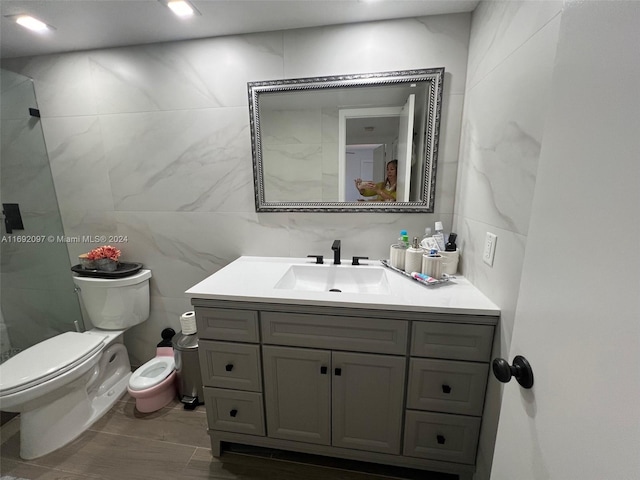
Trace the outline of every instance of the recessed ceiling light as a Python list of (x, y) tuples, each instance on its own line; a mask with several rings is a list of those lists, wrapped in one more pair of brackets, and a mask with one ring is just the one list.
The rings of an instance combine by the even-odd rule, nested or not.
[(15, 22), (23, 27), (36, 32), (43, 32), (55, 29), (51, 26), (29, 15), (17, 15), (11, 17)]
[(189, 2), (185, 0), (166, 0), (166, 6), (170, 8), (175, 15), (182, 17), (188, 17), (196, 15), (200, 15), (197, 9)]

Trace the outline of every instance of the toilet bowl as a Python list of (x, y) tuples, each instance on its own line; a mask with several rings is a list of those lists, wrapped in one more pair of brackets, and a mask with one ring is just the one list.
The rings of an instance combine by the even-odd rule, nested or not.
[(46, 454), (72, 441), (103, 415), (124, 394), (131, 370), (127, 352), (123, 344), (116, 342), (109, 344), (109, 336), (92, 333), (66, 332), (39, 343), (21, 352), (3, 363), (0, 375), (0, 410), (20, 413), (21, 448), (20, 456), (25, 459), (33, 459)]
[(162, 408), (168, 404), (176, 397), (175, 372), (175, 362), (173, 356), (157, 356), (140, 367), (132, 374), (129, 380), (127, 389), (129, 394), (136, 399), (136, 409), (143, 413), (148, 413), (156, 411)]
[(127, 351), (122, 342), (122, 333), (130, 327), (146, 320), (149, 315), (149, 270), (142, 270), (135, 275), (121, 279), (73, 278), (80, 291), (80, 298), (90, 314), (90, 321), (94, 328), (83, 333), (67, 332), (59, 334), (24, 350), (0, 365), (0, 410), (20, 413), (20, 456), (25, 459), (34, 459), (49, 453), (71, 442), (105, 414), (126, 391), (132, 373)]

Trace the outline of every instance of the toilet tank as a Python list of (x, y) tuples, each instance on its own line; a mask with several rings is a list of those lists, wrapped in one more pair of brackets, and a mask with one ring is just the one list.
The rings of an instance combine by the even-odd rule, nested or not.
[(93, 326), (100, 329), (109, 330), (120, 330), (129, 328), (147, 320), (149, 316), (150, 302), (149, 280), (151, 276), (151, 271), (143, 269), (134, 275), (122, 278), (114, 279), (74, 276), (73, 281), (79, 289), (79, 296)]

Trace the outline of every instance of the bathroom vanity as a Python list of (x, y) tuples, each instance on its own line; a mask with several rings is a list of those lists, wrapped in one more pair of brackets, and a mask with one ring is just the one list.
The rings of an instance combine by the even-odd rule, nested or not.
[(213, 455), (219, 457), (223, 441), (458, 474), (462, 480), (473, 476), (495, 325), (499, 318), (499, 309), (462, 277), (429, 288), (371, 260), (359, 265), (314, 265), (310, 259), (242, 257), (187, 291), (196, 313), (205, 402)]

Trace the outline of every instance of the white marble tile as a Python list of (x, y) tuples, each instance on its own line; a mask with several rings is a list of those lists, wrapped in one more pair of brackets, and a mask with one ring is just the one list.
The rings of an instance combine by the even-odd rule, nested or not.
[(323, 112), (319, 109), (300, 109), (296, 110), (261, 110), (261, 139), (263, 146), (273, 145), (321, 143)]
[(445, 67), (452, 75), (449, 91), (461, 93), (464, 89), (470, 21), (470, 14), (454, 14), (406, 19), (285, 31), (285, 78), (293, 78), (400, 70), (418, 68)]
[(555, 19), (513, 55), (467, 93), (461, 143), (461, 172), (457, 186), (456, 211), (460, 215), (510, 231), (526, 235), (527, 231), (541, 145), (544, 122), (550, 96), (551, 79), (559, 19)]
[(481, 2), (473, 13), (470, 41), (467, 84), (472, 86), (481, 81), (484, 77), (523, 45), (552, 19), (562, 12), (563, 0), (536, 1), (526, 0), (524, 1), (492, 2)]
[(43, 119), (43, 126), (59, 207), (64, 212), (82, 207), (88, 211), (113, 211), (114, 207), (108, 171), (108, 166), (104, 153), (100, 124), (98, 116), (47, 118)]
[(184, 42), (145, 45), (92, 52), (89, 57), (96, 90), (97, 109), (101, 114), (166, 110), (209, 108), (214, 107), (248, 105), (247, 81), (277, 78), (282, 75), (282, 33), (269, 33), (215, 38)]
[(153, 271), (152, 294), (167, 297), (179, 297), (190, 287), (242, 255), (260, 255), (289, 256), (288, 229), (285, 215), (275, 214), (267, 215), (263, 218), (253, 213), (157, 212), (118, 212), (118, 234), (128, 236), (128, 244), (120, 246), (123, 254), (129, 261), (140, 262)]
[(88, 55), (84, 52), (21, 58), (3, 60), (3, 67), (20, 73), (34, 79), (37, 101), (42, 117), (72, 116), (81, 115), (92, 115), (97, 113), (94, 98), (94, 86), (90, 73)]
[[(81, 254), (85, 253), (96, 247), (109, 243), (118, 248), (122, 248), (121, 243), (127, 242), (114, 242), (109, 238), (117, 234), (117, 227), (114, 211), (98, 211), (83, 209), (81, 204), (77, 204), (73, 209), (66, 209), (61, 212), (65, 235), (74, 241), (65, 242), (68, 251), (71, 264), (78, 264), (77, 256)], [(80, 241), (75, 240), (80, 236)], [(91, 237), (90, 241), (85, 238)]]
[(116, 211), (254, 211), (253, 182), (248, 116), (243, 107), (100, 116), (106, 155), (110, 166), (109, 173)]
[(323, 150), (321, 144), (295, 144), (285, 145), (279, 144), (264, 146), (263, 151), (263, 161), (265, 200), (269, 202), (288, 201), (322, 201), (322, 166)]

